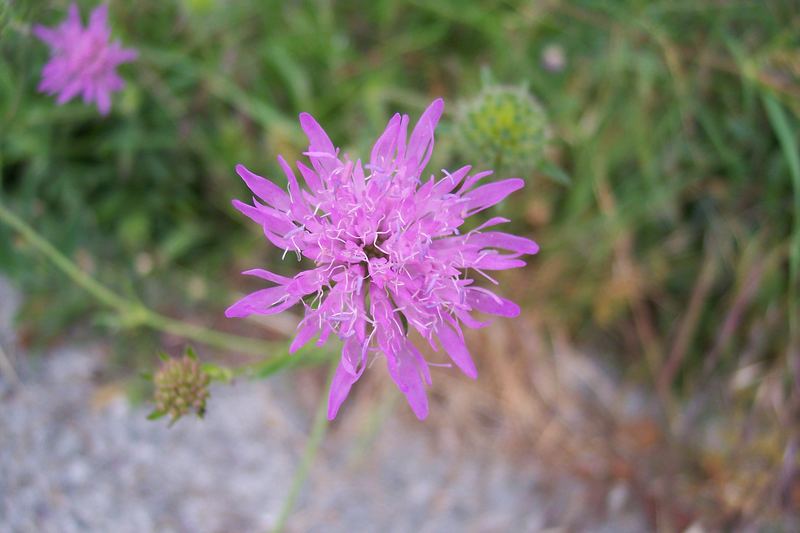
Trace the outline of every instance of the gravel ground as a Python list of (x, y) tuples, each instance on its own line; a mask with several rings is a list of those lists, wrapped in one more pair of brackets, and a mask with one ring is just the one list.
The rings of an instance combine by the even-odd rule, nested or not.
[[(146, 421), (147, 407), (131, 407), (119, 386), (98, 384), (93, 378), (104, 365), (104, 353), (100, 348), (70, 347), (34, 359), (16, 354), (15, 365), (21, 383), (16, 384), (8, 371), (0, 372), (0, 433), (3, 445), (0, 460), (0, 531), (27, 532), (243, 532), (268, 530), (274, 522), (305, 440), (310, 413), (300, 406), (298, 389), (290, 378), (216, 387), (205, 421), (183, 420), (170, 429), (162, 422)], [(346, 421), (328, 438), (290, 522), (290, 531), (381, 531), (386, 532), (537, 531), (554, 528), (623, 532), (644, 530), (638, 514), (625, 509), (624, 494), (610, 493), (608, 508), (616, 510), (588, 520), (585, 515), (590, 491), (575, 480), (551, 475), (535, 464), (514, 464), (497, 454), (446, 447), (429, 438), (427, 426), (411, 423), (395, 408), (357, 461), (348, 460), (359, 441)], [(0, 341), (8, 353), (14, 353), (9, 321), (18, 298), (0, 278)]]

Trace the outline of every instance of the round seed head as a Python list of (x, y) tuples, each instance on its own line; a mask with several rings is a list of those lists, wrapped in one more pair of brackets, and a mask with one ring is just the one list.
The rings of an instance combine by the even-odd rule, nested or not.
[(200, 417), (204, 416), (206, 401), (209, 395), (208, 388), (210, 377), (202, 368), (197, 360), (187, 355), (179, 359), (170, 359), (164, 362), (154, 377), (156, 412), (171, 416), (172, 423), (192, 410)]
[(459, 111), (456, 130), (460, 150), (483, 168), (492, 168), (497, 173), (518, 175), (523, 178), (529, 176), (543, 159), (543, 153), (548, 137), (547, 119), (541, 105), (525, 88), (517, 87), (493, 86), (483, 91), (475, 98), (462, 104)]

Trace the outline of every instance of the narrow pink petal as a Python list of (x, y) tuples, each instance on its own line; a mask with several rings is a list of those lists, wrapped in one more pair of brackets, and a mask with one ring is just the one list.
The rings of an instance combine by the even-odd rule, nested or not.
[(455, 312), (456, 317), (466, 326), (470, 328), (477, 329), (485, 327), (489, 325), (489, 322), (485, 322), (479, 321), (473, 317), (470, 313), (464, 310), (460, 309), (456, 309)]
[(425, 382), (429, 385), (431, 385), (432, 381), (428, 365), (422, 354), (420, 352), (411, 342), (407, 340), (406, 343), (406, 348), (409, 352), (413, 358), (417, 365)]
[(490, 270), (505, 270), (515, 268), (520, 268), (526, 265), (525, 261), (504, 255), (500, 254), (487, 254), (482, 256), (471, 264), (470, 266), (481, 269)]
[(225, 315), (230, 318), (235, 317), (239, 318), (248, 316), (252, 314), (273, 314), (277, 308), (283, 308), (283, 304), (289, 302), (296, 303), (297, 299), (292, 300), (287, 293), (285, 286), (276, 286), (254, 292), (246, 296), (231, 306), (225, 311)]
[(335, 373), (330, 387), (328, 405), (328, 411), (327, 415), (329, 420), (335, 419), (340, 407), (347, 397), (352, 386), (358, 378), (345, 370), (340, 363)]
[(366, 189), (366, 179), (360, 158), (354, 166), (352, 175), (353, 179), (353, 190), (357, 198), (361, 199)]
[(384, 131), (375, 143), (372, 149), (370, 157), (370, 166), (373, 171), (379, 169), (386, 170), (395, 159), (395, 153), (398, 145), (397, 138), (402, 118), (400, 114), (395, 114), (388, 123)]
[(405, 158), (410, 167), (418, 172), (422, 170), (427, 164), (432, 154), (434, 139), (434, 131), (444, 109), (444, 99), (438, 98), (431, 103), (423, 113), (416, 125), (409, 140)]
[(247, 275), (257, 277), (265, 280), (274, 282), (283, 285), (285, 285), (292, 281), (292, 278), (285, 277), (263, 269), (257, 268), (248, 270), (242, 272), (243, 275)]
[(433, 194), (436, 196), (440, 196), (451, 193), (458, 185), (468, 173), (471, 167), (467, 165), (450, 174), (446, 174), (446, 176), (437, 182), (434, 187)]
[(303, 219), (305, 215), (309, 215), (311, 214), (300, 189), (299, 184), (292, 169), (282, 156), (278, 156), (278, 162), (287, 178), (290, 193), (291, 209), (293, 215), (299, 219)]
[(464, 193), (469, 190), (478, 182), (484, 178), (489, 176), (493, 174), (493, 170), (487, 170), (475, 174), (469, 177), (465, 180), (463, 185), (459, 192)]
[(406, 396), (407, 402), (418, 419), (423, 420), (428, 416), (428, 403), (423, 380), (418, 368), (416, 362), (410, 354), (406, 352), (399, 352), (395, 358), (387, 357), (387, 367), (392, 378), (402, 393)]
[(485, 313), (507, 317), (515, 317), (519, 315), (520, 309), (518, 305), (511, 301), (503, 298), (485, 289), (476, 287), (467, 291), (466, 301), (472, 308)]
[(315, 119), (309, 113), (301, 113), (299, 116), (301, 126), (309, 141), (309, 151), (330, 154), (335, 154), (335, 148), (327, 134)]
[(56, 31), (41, 25), (37, 24), (32, 27), (32, 34), (39, 39), (47, 44), (51, 46), (56, 46), (58, 42), (58, 35)]
[(253, 193), (273, 207), (285, 211), (290, 208), (290, 203), (288, 195), (285, 191), (270, 181), (249, 171), (244, 165), (237, 164), (235, 168), (238, 175), (242, 178)]
[(306, 317), (302, 326), (293, 340), (289, 348), (289, 353), (294, 353), (308, 342), (319, 330), (316, 319), (313, 317)]
[(282, 235), (289, 231), (295, 227), (291, 222), (280, 218), (266, 211), (242, 202), (238, 200), (232, 200), (232, 206), (243, 214), (255, 222), (262, 225), (266, 229), (272, 232)]
[(104, 90), (99, 90), (96, 95), (97, 104), (100, 114), (104, 116), (108, 114), (110, 110), (111, 106), (111, 98), (109, 92)]
[(313, 293), (317, 291), (322, 285), (328, 281), (328, 276), (325, 272), (325, 267), (303, 271), (296, 275), (287, 289), (290, 293), (299, 296)]
[(407, 130), (409, 122), (409, 118), (408, 115), (402, 115), (400, 124), (399, 129), (397, 135), (397, 156), (396, 156), (398, 160), (404, 160), (405, 158), (407, 147)]
[(299, 160), (296, 164), (302, 175), (307, 185), (312, 192), (313, 193), (317, 193), (323, 189), (322, 183), (319, 177), (314, 170), (313, 170), (301, 162)]
[(316, 345), (321, 347), (325, 344), (330, 336), (333, 332), (333, 328), (331, 326), (329, 322), (323, 322), (319, 337)]
[(466, 241), (471, 245), (476, 245), (482, 248), (487, 247), (500, 248), (513, 251), (522, 254), (535, 254), (539, 252), (539, 247), (537, 243), (527, 238), (506, 233), (500, 232), (487, 232), (483, 233), (472, 234)]
[(468, 213), (471, 215), (496, 204), (504, 199), (513, 192), (520, 189), (524, 186), (524, 180), (517, 178), (509, 179), (483, 185), (463, 195), (468, 201), (465, 207), (472, 212)]
[(343, 368), (357, 378), (361, 376), (366, 367), (367, 355), (366, 347), (354, 335), (348, 338), (344, 343), (343, 347), (341, 364)]
[(67, 85), (61, 90), (57, 99), (57, 103), (60, 105), (65, 103), (69, 101), (77, 95), (81, 90), (81, 85), (80, 81), (73, 81)]
[(502, 217), (493, 217), (487, 221), (476, 228), (472, 231), (480, 231), (489, 227), (501, 224), (510, 222), (510, 219)]
[(125, 63), (133, 61), (137, 59), (139, 54), (138, 50), (129, 48), (118, 50), (114, 55), (114, 62), (117, 64)]
[(78, 5), (74, 2), (72, 2), (69, 7), (68, 12), (68, 17), (64, 25), (70, 26), (72, 30), (76, 29), (80, 29), (82, 26)]
[(447, 324), (442, 324), (436, 329), (436, 333), (442, 346), (456, 365), (461, 369), (464, 374), (473, 379), (477, 379), (477, 370), (464, 342), (460, 335)]
[(105, 33), (109, 33), (108, 20), (108, 6), (105, 4), (101, 4), (92, 11), (90, 15), (88, 29), (93, 32), (100, 34)]
[(88, 103), (96, 99), (96, 94), (98, 91), (95, 85), (91, 85), (84, 87), (82, 98), (84, 103)]

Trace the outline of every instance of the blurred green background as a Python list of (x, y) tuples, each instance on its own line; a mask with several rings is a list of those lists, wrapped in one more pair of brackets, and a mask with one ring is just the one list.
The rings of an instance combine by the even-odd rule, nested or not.
[[(679, 413), (713, 383), (735, 393), (719, 405), (741, 421), (752, 414), (766, 379), (780, 399), (771, 413), (769, 465), (777, 472), (797, 477), (797, 459), (786, 462), (784, 451), (800, 443), (800, 333), (798, 278), (800, 274), (800, 5), (795, 1), (630, 0), (566, 1), (255, 1), (188, 0), (110, 1), (110, 16), (116, 38), (140, 51), (139, 61), (120, 68), (127, 85), (107, 119), (77, 101), (61, 107), (35, 90), (48, 50), (28, 33), (32, 22), (53, 25), (64, 18), (68, 1), (5, 1), (0, 8), (0, 199), (94, 277), (164, 313), (230, 328), (220, 313), (245, 286), (237, 272), (261, 264), (290, 274), (296, 266), (264, 242), (259, 229), (231, 209), (229, 199), (248, 195), (232, 168), (237, 162), (280, 181), (277, 154), (294, 161), (306, 146), (295, 117), (303, 110), (312, 113), (346, 152), (364, 154), (395, 110), (417, 116), (432, 98), (443, 95), (447, 105), (429, 172), (469, 163), (499, 164), (498, 177), (521, 172), (528, 184), (523, 194), (500, 208), (518, 232), (535, 238), (543, 249), (523, 273), (505, 275), (506, 291), (522, 302), (526, 313), (564, 333), (572, 344), (598, 356), (623, 379), (648, 388)], [(0, 226), (0, 269), (21, 285), (27, 298), (19, 323), (29, 344), (45, 345), (93, 317), (93, 334), (112, 332), (121, 366), (151, 362), (160, 338), (119, 324), (33, 252), (6, 227)], [(497, 118), (513, 132), (533, 128), (530, 161), (514, 147), (497, 142), (494, 160), (464, 137), (475, 98), (506, 88), (536, 100), (535, 114)], [(800, 502), (800, 487), (780, 484), (781, 501)], [(94, 4), (81, 1), (84, 16)]]

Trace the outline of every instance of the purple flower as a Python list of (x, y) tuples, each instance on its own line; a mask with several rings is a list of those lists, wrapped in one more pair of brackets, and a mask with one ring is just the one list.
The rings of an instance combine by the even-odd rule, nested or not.
[(107, 5), (97, 6), (91, 13), (88, 26), (83, 28), (77, 4), (71, 3), (66, 21), (52, 29), (37, 24), (33, 29), (34, 35), (50, 46), (52, 57), (42, 70), (42, 80), (38, 87), (38, 91), (53, 95), (58, 95), (57, 102), (60, 106), (81, 93), (85, 103), (96, 102), (99, 112), (105, 116), (109, 111), (111, 106), (111, 92), (122, 90), (124, 82), (114, 70), (120, 64), (134, 60), (138, 54), (136, 50), (122, 48), (118, 41), (109, 42), (111, 32), (107, 18)]
[(307, 187), (302, 189), (293, 170), (281, 156), (278, 160), (288, 180), (288, 192), (238, 164), (236, 170), (255, 195), (252, 206), (234, 199), (233, 206), (261, 226), (267, 239), (287, 253), (311, 260), (316, 266), (289, 278), (259, 268), (243, 272), (276, 284), (244, 297), (225, 311), (228, 317), (275, 314), (301, 303), (306, 311), (289, 351), (294, 352), (318, 333), (321, 346), (333, 332), (343, 341), (342, 357), (330, 390), (328, 416), (332, 420), (354, 384), (368, 365), (371, 354), (384, 354), (390, 375), (420, 420), (429, 413), (425, 385), (432, 383), (427, 362), (408, 337), (413, 329), (437, 351), (439, 345), (468, 377), (478, 377), (464, 340), (460, 324), (475, 328), (488, 325), (472, 316), (473, 311), (508, 317), (519, 315), (518, 305), (476, 285), (470, 276), (475, 272), (497, 284), (487, 272), (525, 266), (522, 255), (538, 253), (538, 245), (529, 239), (489, 229), (508, 220), (496, 216), (464, 234), (459, 231), (465, 219), (494, 205), (524, 185), (520, 178), (479, 184), (491, 171), (470, 174), (469, 165), (424, 182), (420, 177), (433, 151), (433, 134), (445, 104), (438, 98), (426, 109), (408, 139), (409, 116), (395, 114), (374, 145), (367, 165), (340, 155), (323, 129), (308, 113), (300, 114), (300, 123), (310, 142), (306, 155), (311, 165), (296, 163)]

